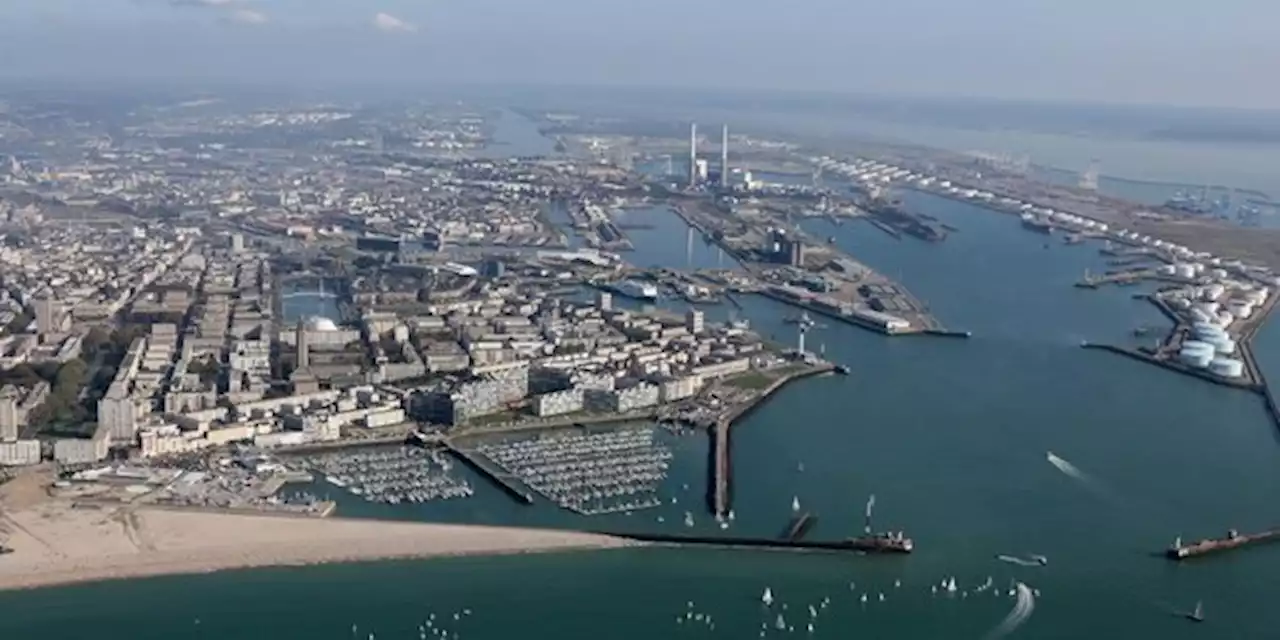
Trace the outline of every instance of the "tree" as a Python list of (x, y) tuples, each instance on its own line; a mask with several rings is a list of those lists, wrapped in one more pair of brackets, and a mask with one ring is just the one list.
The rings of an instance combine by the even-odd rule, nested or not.
[(211, 357), (207, 357), (202, 359), (193, 361), (188, 364), (187, 369), (189, 373), (197, 374), (202, 382), (207, 385), (216, 382), (220, 374), (221, 368), (221, 364)]
[(87, 332), (82, 341), (83, 352), (90, 358), (96, 357), (102, 349), (111, 347), (112, 341), (112, 333), (105, 328), (95, 326)]

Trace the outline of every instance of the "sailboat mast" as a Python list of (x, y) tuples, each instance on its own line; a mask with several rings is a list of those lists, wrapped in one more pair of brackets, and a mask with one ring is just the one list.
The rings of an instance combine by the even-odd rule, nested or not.
[(873, 493), (867, 502), (865, 510), (865, 533), (869, 535), (872, 533), (872, 510), (875, 503), (875, 497)]

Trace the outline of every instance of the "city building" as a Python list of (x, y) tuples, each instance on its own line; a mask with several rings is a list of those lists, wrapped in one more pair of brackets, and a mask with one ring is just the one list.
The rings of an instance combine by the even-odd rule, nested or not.
[(787, 262), (790, 266), (801, 267), (804, 263), (805, 248), (802, 242), (797, 239), (793, 239), (786, 244), (788, 251), (788, 258)]
[(45, 336), (59, 331), (58, 318), (59, 308), (56, 302), (48, 292), (33, 300), (33, 307), (38, 335)]
[(695, 309), (689, 309), (685, 315), (685, 328), (692, 334), (698, 334), (703, 332), (705, 328), (705, 316), (703, 311)]
[(533, 412), (537, 417), (548, 417), (562, 415), (583, 411), (585, 394), (583, 389), (574, 388), (545, 394), (534, 397)]
[(21, 395), (17, 388), (12, 385), (6, 385), (0, 391), (0, 442), (11, 442), (18, 438), (21, 425), (19, 418), (18, 405)]

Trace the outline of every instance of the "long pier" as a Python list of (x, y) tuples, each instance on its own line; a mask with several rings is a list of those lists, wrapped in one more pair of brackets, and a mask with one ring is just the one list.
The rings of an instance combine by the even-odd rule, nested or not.
[(480, 474), (493, 482), (506, 493), (519, 502), (526, 505), (531, 505), (534, 501), (532, 495), (522, 490), (514, 484), (509, 477), (485, 463), (464, 449), (458, 448), (446, 439), (440, 443), (453, 455)]
[(853, 553), (860, 555), (874, 554), (905, 555), (911, 551), (899, 548), (878, 548), (849, 541), (786, 540), (762, 538), (703, 536), (657, 533), (627, 533), (601, 532), (612, 536), (636, 541), (661, 544), (707, 546), (711, 547), (804, 552)]
[(1268, 396), (1270, 391), (1265, 391), (1257, 384), (1241, 380), (1234, 380), (1213, 375), (1203, 370), (1194, 368), (1172, 361), (1155, 357), (1139, 351), (1109, 344), (1101, 344), (1082, 342), (1082, 348), (1106, 351), (1158, 366), (1172, 371), (1201, 379), (1216, 384), (1227, 387), (1249, 391), (1262, 392), (1264, 396)]
[(732, 423), (744, 417), (759, 406), (774, 393), (793, 381), (816, 375), (833, 371), (836, 367), (828, 362), (799, 372), (793, 373), (774, 381), (750, 402), (739, 405), (717, 420), (711, 429), (712, 478), (709, 486), (711, 509), (714, 515), (721, 517), (726, 516), (731, 508), (731, 486), (732, 470), (730, 434)]

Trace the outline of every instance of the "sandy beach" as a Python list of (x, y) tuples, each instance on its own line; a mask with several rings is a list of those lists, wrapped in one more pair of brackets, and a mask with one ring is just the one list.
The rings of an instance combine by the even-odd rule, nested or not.
[(75, 508), (63, 501), (49, 501), (0, 512), (0, 539), (15, 552), (0, 556), (0, 590), (158, 575), (199, 573), (239, 568), (474, 554), (508, 554), (559, 550), (616, 548), (633, 544), (621, 539), (593, 534), (554, 530), (396, 522), (351, 519), (266, 516), (137, 508)]

